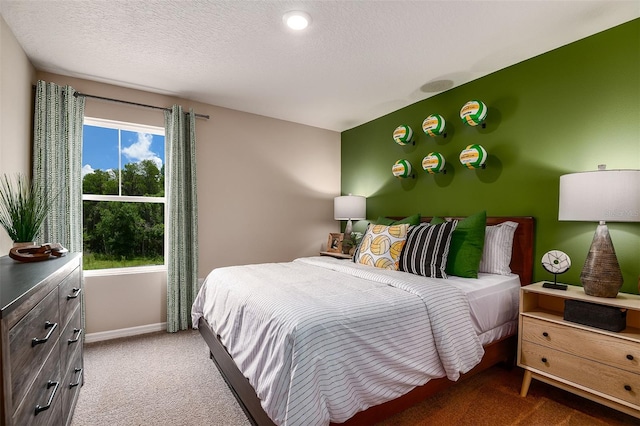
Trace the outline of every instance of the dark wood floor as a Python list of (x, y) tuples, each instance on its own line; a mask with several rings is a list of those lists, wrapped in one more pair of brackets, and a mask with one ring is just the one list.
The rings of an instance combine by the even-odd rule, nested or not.
[(523, 372), (519, 367), (508, 369), (501, 366), (497, 366), (469, 379), (466, 383), (451, 388), (377, 425), (380, 426), (461, 425), (488, 426), (511, 425), (559, 426), (620, 425), (640, 425), (640, 419), (622, 413), (586, 399), (538, 381), (533, 380), (527, 397), (523, 398), (519, 395)]

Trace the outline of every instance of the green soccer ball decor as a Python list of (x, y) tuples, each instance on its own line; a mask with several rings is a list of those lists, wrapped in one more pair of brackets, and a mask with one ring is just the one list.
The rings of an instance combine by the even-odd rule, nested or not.
[(468, 125), (474, 127), (483, 123), (486, 118), (487, 114), (487, 109), (486, 105), (482, 102), (478, 100), (471, 100), (464, 105), (460, 111), (460, 116), (463, 122)]
[(412, 142), (413, 132), (411, 128), (407, 125), (400, 125), (395, 129), (393, 133), (393, 137), (394, 141), (400, 145), (406, 145)]
[(446, 163), (444, 156), (438, 152), (432, 152), (423, 158), (422, 162), (422, 166), (425, 171), (430, 174), (436, 174), (442, 172), (446, 173), (445, 167)]
[(425, 119), (422, 124), (423, 131), (428, 135), (432, 137), (440, 136), (444, 133), (446, 125), (445, 119), (440, 115), (436, 114), (432, 114)]
[(398, 178), (406, 178), (412, 176), (412, 167), (409, 161), (405, 159), (400, 159), (393, 165), (392, 170), (393, 175)]
[(461, 163), (469, 169), (484, 168), (486, 160), (488, 155), (485, 149), (480, 145), (476, 144), (472, 144), (467, 146), (460, 154), (459, 158)]

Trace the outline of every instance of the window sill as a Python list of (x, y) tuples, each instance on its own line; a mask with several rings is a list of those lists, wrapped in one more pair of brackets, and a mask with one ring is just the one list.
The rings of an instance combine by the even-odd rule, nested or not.
[(153, 265), (151, 266), (144, 266), (121, 268), (99, 269), (91, 270), (87, 270), (83, 272), (84, 277), (111, 276), (120, 275), (141, 274), (146, 273), (167, 272), (167, 265)]

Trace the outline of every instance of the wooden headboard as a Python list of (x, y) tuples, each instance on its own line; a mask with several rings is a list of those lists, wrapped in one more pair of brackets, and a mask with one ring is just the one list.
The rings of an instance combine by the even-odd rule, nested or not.
[[(535, 219), (532, 217), (487, 217), (487, 225), (495, 225), (503, 222), (510, 221), (518, 223), (518, 226), (514, 235), (514, 239), (512, 251), (512, 257), (510, 265), (512, 272), (520, 276), (521, 285), (524, 286), (532, 283), (533, 276), (534, 254), (534, 243)], [(422, 217), (420, 222), (430, 222), (433, 217)], [(461, 220), (465, 217), (447, 217), (444, 219), (456, 219)], [(391, 217), (391, 219), (397, 220), (402, 219), (402, 217)]]

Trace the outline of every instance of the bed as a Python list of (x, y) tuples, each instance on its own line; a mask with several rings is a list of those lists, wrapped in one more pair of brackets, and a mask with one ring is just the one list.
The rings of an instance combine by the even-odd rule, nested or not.
[[(383, 270), (332, 258), (312, 257), (285, 263), (222, 268), (212, 271), (203, 284), (192, 311), (193, 321), (209, 347), (211, 357), (252, 423), (259, 425), (337, 424), (356, 425), (372, 424), (403, 410), (431, 395), (500, 362), (512, 362), (515, 354), (515, 335), (517, 328), (517, 301), (519, 286), (532, 283), (534, 218), (528, 217), (488, 217), (485, 226), (498, 228), (503, 223), (516, 224), (509, 267), (512, 274), (479, 274), (481, 279), (450, 277), (446, 280), (423, 277), (405, 272)], [(270, 290), (255, 300), (251, 298), (265, 285)], [(440, 303), (437, 298), (446, 293), (450, 301)], [(502, 300), (509, 309), (497, 307)], [(272, 321), (280, 313), (284, 319)], [(274, 281), (280, 281), (277, 288), (272, 286)], [(431, 325), (417, 327), (415, 323)]]

